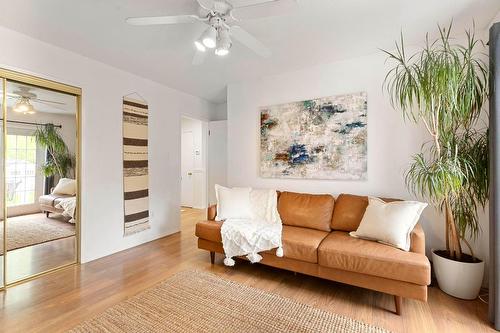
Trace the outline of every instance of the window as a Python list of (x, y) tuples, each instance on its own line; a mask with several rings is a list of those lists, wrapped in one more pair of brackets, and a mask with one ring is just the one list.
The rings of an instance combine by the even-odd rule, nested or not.
[(22, 205), (35, 204), (36, 159), (37, 152), (36, 145), (36, 138), (32, 135), (14, 135), (8, 134), (7, 139), (6, 181), (7, 193), (7, 207)]

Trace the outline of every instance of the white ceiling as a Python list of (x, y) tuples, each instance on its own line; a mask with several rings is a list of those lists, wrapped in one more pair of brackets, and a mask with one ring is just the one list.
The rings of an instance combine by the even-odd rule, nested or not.
[(408, 44), (419, 43), (427, 31), (435, 31), (437, 22), (446, 26), (453, 17), (456, 31), (460, 32), (474, 20), (478, 29), (484, 29), (500, 9), (500, 0), (299, 0), (298, 9), (289, 15), (241, 22), (241, 26), (253, 34), (272, 50), (273, 54), (269, 59), (262, 59), (235, 41), (229, 57), (221, 58), (211, 55), (203, 65), (194, 67), (191, 63), (195, 51), (193, 42), (205, 28), (203, 23), (168, 26), (136, 27), (127, 25), (123, 20), (130, 16), (147, 16), (172, 15), (195, 12), (197, 7), (196, 0), (91, 0), (79, 1), (57, 0), (0, 0), (0, 25), (151, 79), (177, 89), (217, 103), (224, 102), (226, 98), (226, 87), (228, 83), (251, 79), (377, 52), (378, 48), (390, 48), (402, 29)]

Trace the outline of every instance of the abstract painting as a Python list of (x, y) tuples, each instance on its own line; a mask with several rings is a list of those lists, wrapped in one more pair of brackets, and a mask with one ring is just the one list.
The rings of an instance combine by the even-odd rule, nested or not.
[(127, 236), (150, 228), (149, 215), (148, 148), (148, 106), (144, 103), (133, 99), (123, 98), (123, 172), (124, 194), (124, 235)]
[(356, 93), (315, 99), (263, 107), (260, 108), (260, 160), (260, 176), (268, 178), (330, 179), (339, 180), (361, 180), (366, 179), (367, 169), (367, 96), (365, 92)]

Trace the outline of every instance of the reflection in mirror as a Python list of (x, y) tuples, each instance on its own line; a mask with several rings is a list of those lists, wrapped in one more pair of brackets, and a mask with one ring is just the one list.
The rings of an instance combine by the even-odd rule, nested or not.
[(76, 180), (75, 176), (77, 147), (76, 122), (77, 101), (75, 96), (22, 83), (7, 81), (7, 129), (5, 173), (7, 216), (6, 229), (7, 251), (7, 269), (6, 280), (8, 284), (76, 261), (76, 229), (75, 225), (76, 199)]
[[(3, 146), (4, 138), (3, 121), (0, 121), (0, 282), (0, 287), (4, 287), (5, 283), (4, 278), (4, 234), (3, 236), (4, 228), (4, 221), (3, 214), (4, 216), (3, 197), (4, 176), (3, 173), (3, 158), (1, 158), (3, 154)], [(4, 96), (4, 80), (0, 78), (0, 115), (3, 115), (4, 99), (6, 100), (7, 96)], [(0, 116), (0, 120), (4, 117)]]

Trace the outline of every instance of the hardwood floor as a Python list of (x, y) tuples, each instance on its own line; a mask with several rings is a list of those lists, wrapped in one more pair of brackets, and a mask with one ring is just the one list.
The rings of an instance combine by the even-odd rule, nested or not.
[[(71, 263), (76, 261), (76, 235), (58, 239), (54, 238), (75, 234), (74, 225), (67, 222), (68, 219), (59, 214), (52, 214), (50, 218), (46, 217), (45, 213), (36, 213), (10, 217), (8, 221), (8, 239), (13, 243), (8, 243), (9, 250), (7, 254), (7, 283), (13, 283), (39, 273), (61, 266)], [(35, 227), (31, 228), (31, 224), (25, 225), (25, 221), (31, 222), (29, 223), (42, 225), (49, 222), (49, 229), (45, 228), (41, 230)], [(3, 256), (0, 254), (0, 286), (3, 286)], [(54, 235), (50, 233), (57, 227), (57, 223), (61, 223), (63, 231)], [(0, 221), (0, 242), (3, 236), (3, 227)], [(22, 227), (12, 228), (15, 223), (23, 223)]]
[(205, 217), (204, 211), (183, 208), (182, 217), (182, 232), (82, 265), (69, 268), (11, 288), (0, 294), (0, 332), (57, 332), (69, 329), (83, 320), (93, 317), (107, 308), (163, 280), (174, 273), (187, 269), (197, 269), (211, 272), (232, 280), (282, 295), (324, 310), (341, 314), (397, 332), (493, 332), (486, 320), (487, 314), (487, 305), (478, 300), (464, 301), (448, 296), (435, 287), (429, 288), (429, 299), (427, 303), (404, 299), (404, 316), (398, 316), (388, 310), (394, 307), (393, 297), (371, 291), (260, 265), (255, 265), (239, 260), (235, 267), (227, 268), (222, 263), (222, 257), (217, 254), (215, 265), (211, 265), (209, 253), (197, 249), (194, 228), (195, 222)]
[(76, 257), (75, 236), (64, 238), (9, 251), (7, 255), (7, 282), (12, 283), (39, 273), (67, 264), (74, 262)]

